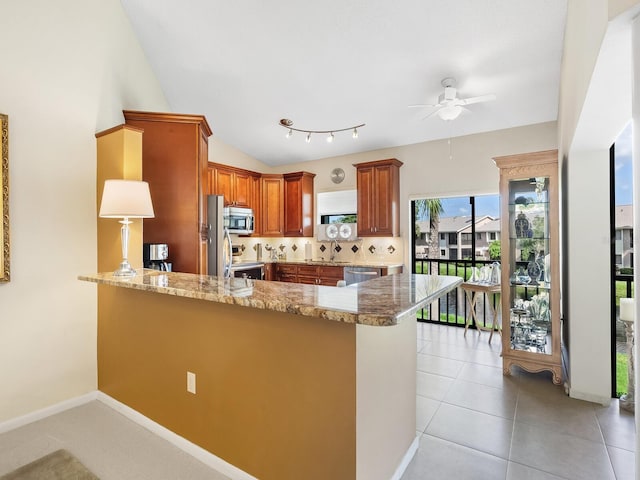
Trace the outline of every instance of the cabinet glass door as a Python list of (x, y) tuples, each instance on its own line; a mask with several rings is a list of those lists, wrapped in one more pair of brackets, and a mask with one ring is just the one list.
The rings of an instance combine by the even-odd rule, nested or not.
[(552, 354), (552, 327), (550, 305), (551, 274), (550, 247), (550, 230), (549, 177), (536, 177), (509, 181), (509, 266), (510, 324), (510, 348), (514, 350), (548, 354)]

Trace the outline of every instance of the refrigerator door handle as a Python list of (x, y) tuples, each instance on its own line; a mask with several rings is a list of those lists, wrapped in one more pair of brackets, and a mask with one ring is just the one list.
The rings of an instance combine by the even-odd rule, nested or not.
[(224, 278), (231, 278), (232, 252), (232, 247), (231, 238), (229, 232), (227, 228), (224, 229), (225, 240), (227, 248), (222, 250), (227, 254), (224, 257)]

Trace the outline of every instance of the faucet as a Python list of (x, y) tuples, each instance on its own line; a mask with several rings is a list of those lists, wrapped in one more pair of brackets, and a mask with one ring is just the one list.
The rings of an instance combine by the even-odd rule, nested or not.
[(332, 239), (330, 242), (330, 262), (333, 262), (335, 259), (336, 252), (336, 248), (338, 244), (338, 242), (336, 239)]

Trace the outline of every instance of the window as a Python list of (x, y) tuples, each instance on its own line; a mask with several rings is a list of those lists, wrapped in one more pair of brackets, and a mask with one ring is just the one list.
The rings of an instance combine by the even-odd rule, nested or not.
[(470, 233), (462, 233), (461, 236), (461, 241), (463, 244), (467, 244), (471, 243), (472, 239), (472, 234)]
[(622, 231), (618, 229), (615, 232), (615, 240), (621, 240), (622, 238)]
[(445, 234), (446, 233), (440, 233), (440, 240), (444, 241), (446, 239)]
[(321, 224), (344, 223), (357, 223), (357, 215), (354, 213), (346, 213), (348, 214), (325, 215), (321, 215)]
[(476, 240), (482, 240), (482, 233), (476, 233)]
[(619, 254), (615, 255), (615, 264), (617, 265), (621, 265), (622, 263), (622, 255), (617, 255)]
[(630, 248), (633, 248), (633, 230), (631, 229), (629, 230), (630, 242)]
[(446, 255), (446, 251), (445, 249), (441, 249), (440, 251), (441, 257), (445, 257)]
[(496, 240), (496, 236), (497, 236), (496, 232), (490, 232), (489, 235), (489, 239), (493, 241)]
[(472, 255), (472, 249), (462, 249), (462, 258), (465, 259), (471, 259)]
[(458, 244), (457, 243), (457, 237), (456, 233), (449, 233), (448, 236), (448, 243), (452, 245)]

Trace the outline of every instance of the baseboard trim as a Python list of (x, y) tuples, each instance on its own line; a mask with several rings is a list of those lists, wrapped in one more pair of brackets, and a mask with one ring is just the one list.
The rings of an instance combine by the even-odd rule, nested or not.
[(97, 399), (98, 391), (94, 391), (89, 393), (67, 400), (61, 402), (44, 408), (0, 423), (0, 433), (4, 433), (34, 422), (50, 416), (87, 403)]
[(194, 457), (206, 465), (227, 476), (234, 480), (258, 480), (258, 479), (220, 458), (210, 452), (182, 437), (145, 416), (128, 406), (102, 392), (97, 391), (97, 400), (98, 400), (126, 417)]
[(416, 436), (406, 452), (396, 470), (390, 480), (400, 480), (408, 466), (418, 449), (420, 436)]
[(590, 402), (600, 404), (606, 407), (610, 405), (612, 399), (609, 397), (595, 395), (578, 391), (574, 389), (570, 388), (569, 391), (569, 397)]

